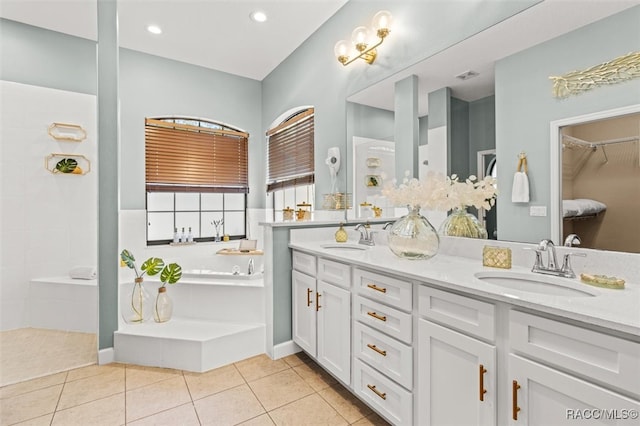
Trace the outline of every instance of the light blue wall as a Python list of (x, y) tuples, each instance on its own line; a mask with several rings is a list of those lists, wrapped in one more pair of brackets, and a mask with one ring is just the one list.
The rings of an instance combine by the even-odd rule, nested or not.
[[(496, 65), (496, 147), (498, 160), (500, 164), (500, 192), (498, 196), (499, 239), (531, 242), (550, 237), (550, 217), (529, 217), (529, 205), (550, 205), (550, 122), (556, 120), (640, 103), (640, 79), (594, 89), (562, 100), (552, 97), (550, 76), (563, 74), (576, 70), (582, 70), (603, 63), (630, 52), (640, 50), (640, 5), (629, 10), (592, 24), (499, 61)], [(511, 204), (510, 191), (519, 151), (525, 151), (528, 158), (531, 204)]]
[(450, 102), (451, 118), (450, 124), (451, 128), (451, 138), (449, 147), (450, 167), (449, 174), (457, 174), (462, 179), (466, 178), (470, 174), (469, 153), (470, 149), (469, 138), (470, 133), (469, 124), (469, 103), (465, 101), (452, 97)]
[(496, 145), (495, 136), (495, 96), (493, 95), (475, 101), (469, 102), (469, 172), (478, 176), (477, 163), (477, 152), (484, 150), (495, 149)]

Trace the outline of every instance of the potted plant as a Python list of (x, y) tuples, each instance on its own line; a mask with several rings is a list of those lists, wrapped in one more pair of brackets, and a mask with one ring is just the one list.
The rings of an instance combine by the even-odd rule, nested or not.
[(166, 284), (174, 284), (178, 282), (182, 275), (182, 267), (176, 263), (171, 263), (171, 264), (164, 266), (160, 274), (160, 278), (162, 285), (158, 288), (158, 292), (153, 311), (155, 322), (165, 322), (170, 320), (172, 315), (173, 304), (166, 291)]

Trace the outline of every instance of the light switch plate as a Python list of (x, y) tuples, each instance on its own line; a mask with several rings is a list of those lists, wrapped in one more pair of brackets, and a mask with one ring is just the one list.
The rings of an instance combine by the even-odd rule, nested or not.
[(545, 206), (530, 206), (530, 216), (544, 217), (547, 216), (547, 207)]

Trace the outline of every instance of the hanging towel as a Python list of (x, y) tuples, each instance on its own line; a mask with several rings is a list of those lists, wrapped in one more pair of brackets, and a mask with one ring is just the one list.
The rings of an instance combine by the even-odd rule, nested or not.
[(70, 278), (77, 279), (84, 279), (89, 280), (97, 278), (97, 272), (95, 267), (87, 266), (77, 266), (70, 269), (69, 274)]
[(514, 176), (512, 191), (512, 203), (527, 203), (530, 201), (529, 194), (529, 183), (527, 173), (527, 160), (525, 154), (520, 154), (517, 169)]

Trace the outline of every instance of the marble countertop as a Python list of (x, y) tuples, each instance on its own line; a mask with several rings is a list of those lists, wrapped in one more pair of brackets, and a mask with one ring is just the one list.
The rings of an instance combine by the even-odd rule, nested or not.
[[(364, 250), (341, 250), (322, 248), (323, 244), (335, 244), (335, 240), (314, 240), (308, 241), (291, 241), (289, 246), (294, 249), (310, 253), (320, 257), (337, 261), (414, 281), (425, 282), (438, 287), (534, 310), (627, 334), (640, 338), (640, 282), (627, 282), (624, 289), (618, 290), (601, 288), (581, 283), (579, 278), (574, 279), (560, 278), (572, 281), (578, 286), (584, 286), (585, 290), (598, 294), (594, 297), (586, 296), (573, 297), (548, 295), (509, 289), (480, 280), (473, 274), (490, 271), (508, 271), (504, 269), (484, 267), (481, 260), (441, 253), (428, 260), (412, 260), (402, 259), (394, 255), (386, 245), (377, 245)], [(531, 272), (529, 267), (515, 265), (509, 271), (537, 276)]]

